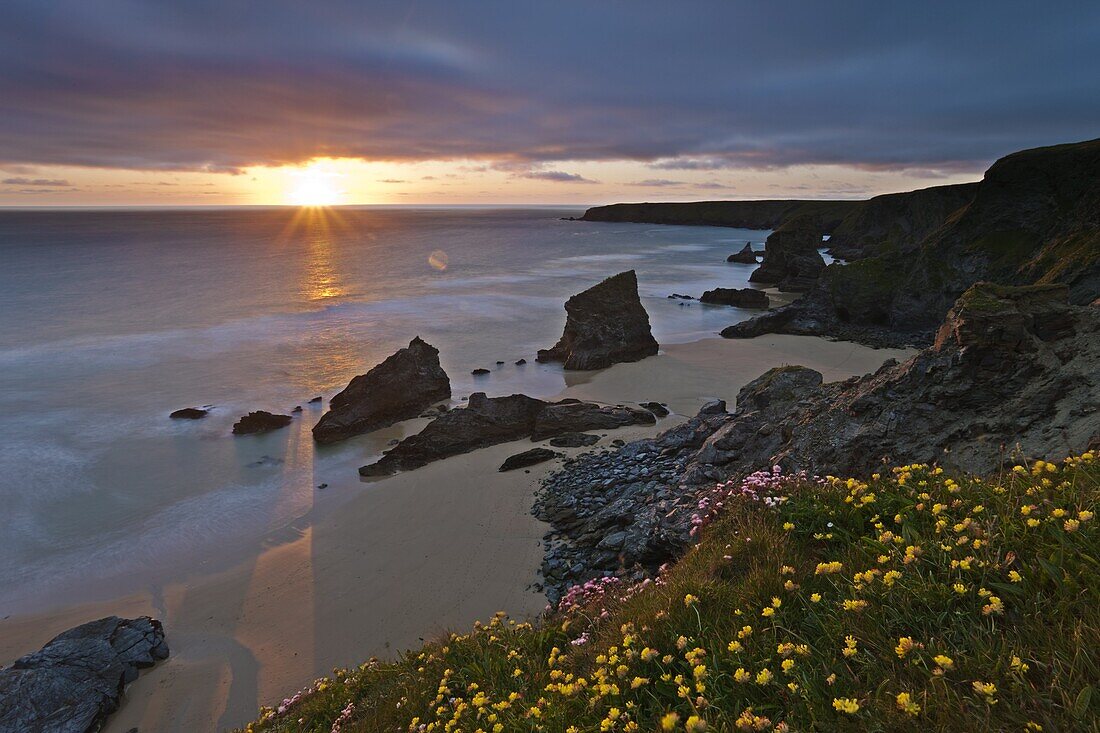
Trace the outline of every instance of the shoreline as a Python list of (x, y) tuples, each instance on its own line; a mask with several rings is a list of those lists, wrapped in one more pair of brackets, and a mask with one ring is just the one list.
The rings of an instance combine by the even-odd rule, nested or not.
[[(547, 527), (529, 514), (540, 479), (557, 466), (557, 461), (503, 474), (496, 470), (505, 457), (536, 445), (525, 440), (482, 449), (364, 485), (354, 474), (326, 489), (325, 495), (352, 490), (357, 493), (315, 505), (305, 517), (268, 536), (273, 540), (218, 569), (117, 599), (0, 620), (0, 665), (38, 648), (56, 633), (102, 615), (153, 615), (164, 622), (172, 657), (144, 673), (127, 690), (123, 707), (111, 717), (104, 731), (219, 729), (248, 722), (260, 704), (275, 703), (336, 666), (357, 664), (369, 656), (388, 657), (449, 629), (462, 630), (502, 609), (519, 619), (536, 615), (546, 606), (545, 596), (533, 590), (543, 553), (541, 539)], [(875, 370), (886, 358), (907, 357), (912, 351), (871, 348), (814, 337), (771, 335), (749, 340), (707, 339), (664, 347), (657, 356), (595, 372), (567, 373), (567, 388), (559, 395), (612, 403), (654, 400), (668, 403), (674, 414), (652, 426), (607, 431), (599, 445), (653, 435), (692, 415), (710, 398), (724, 398), (732, 407), (738, 388), (773, 366), (800, 364), (822, 371), (827, 382)], [(567, 456), (593, 449), (563, 449)]]

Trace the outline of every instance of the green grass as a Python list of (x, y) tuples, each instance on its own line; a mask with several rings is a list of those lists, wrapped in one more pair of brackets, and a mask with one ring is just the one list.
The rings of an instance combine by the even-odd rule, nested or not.
[(281, 714), (265, 710), (249, 731), (331, 731), (344, 710), (340, 731), (646, 731), (665, 730), (922, 731), (1099, 731), (1100, 631), (1097, 591), (1100, 574), (1100, 533), (1093, 515), (1100, 490), (1100, 464), (1088, 453), (1057, 464), (1037, 463), (982, 480), (948, 475), (937, 468), (915, 465), (884, 471), (870, 480), (787, 481), (777, 507), (744, 498), (730, 499), (693, 548), (654, 585), (623, 589), (532, 625), (513, 623), (502, 614), (464, 636), (453, 635), (393, 661), (338, 671)]

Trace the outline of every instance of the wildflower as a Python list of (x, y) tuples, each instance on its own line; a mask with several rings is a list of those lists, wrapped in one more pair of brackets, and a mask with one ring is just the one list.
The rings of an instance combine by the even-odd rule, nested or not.
[(670, 731), (674, 730), (680, 720), (680, 716), (674, 712), (670, 712), (661, 717), (661, 727), (663, 731)]
[(892, 570), (885, 573), (883, 577), (883, 582), (885, 586), (890, 587), (902, 576), (901, 572)]
[(1079, 529), (1080, 525), (1079, 521), (1075, 519), (1068, 519), (1063, 524), (1065, 531), (1070, 532), (1075, 532)]
[(910, 716), (916, 716), (920, 711), (920, 706), (912, 701), (910, 694), (906, 692), (901, 692), (896, 697), (896, 704), (898, 709)]
[(839, 712), (852, 715), (858, 712), (860, 708), (859, 704), (856, 700), (849, 698), (834, 698), (832, 705)]
[(794, 573), (794, 568), (787, 565), (783, 565), (780, 570), (780, 575), (790, 575)]
[(1093, 511), (1083, 510), (1078, 512), (1077, 519), (1081, 522), (1087, 522), (1093, 519), (1094, 515)]
[(772, 681), (774, 677), (773, 673), (767, 668), (763, 668), (756, 676), (755, 680), (758, 685), (765, 685)]
[(683, 602), (686, 607), (690, 607), (700, 600), (695, 596), (691, 594), (688, 594), (684, 596)]
[(752, 635), (753, 631), (752, 626), (746, 625), (738, 632), (738, 638), (742, 639)]
[(652, 648), (646, 647), (639, 654), (640, 659), (644, 662), (650, 662), (657, 656), (658, 652)]
[(865, 609), (867, 605), (867, 601), (846, 599), (844, 600), (842, 605), (844, 610), (858, 613)]
[(952, 587), (955, 592), (961, 595), (966, 593), (967, 589), (965, 585), (959, 582), (955, 582)]
[(685, 724), (685, 730), (689, 733), (701, 733), (707, 730), (707, 724), (703, 719), (696, 715), (692, 715), (687, 720)]
[(745, 683), (751, 679), (751, 675), (743, 668), (738, 668), (734, 673), (733, 677), (737, 682), (741, 683)]
[(736, 653), (742, 651), (743, 647), (741, 643), (735, 640), (734, 641), (730, 641), (727, 647), (728, 651), (732, 653)]
[(1019, 572), (1014, 570), (1009, 572), (1008, 576), (1010, 581), (1014, 583), (1018, 583), (1022, 581), (1022, 577)]
[(810, 600), (813, 603), (817, 603), (821, 601), (822, 597), (820, 593), (811, 593)]
[(858, 641), (850, 635), (845, 637), (845, 647), (842, 651), (843, 656), (847, 658), (854, 657), (858, 652), (857, 647)]
[(900, 637), (898, 643), (895, 648), (895, 652), (900, 659), (904, 659), (909, 653), (915, 649), (920, 647), (921, 645), (909, 637)]
[(1011, 668), (1016, 672), (1021, 674), (1025, 673), (1030, 669), (1029, 665), (1023, 662), (1019, 656), (1012, 656), (1010, 663)]
[(830, 562), (826, 563), (819, 563), (815, 570), (815, 575), (830, 574), (834, 574), (840, 572), (843, 568), (843, 564), (840, 562)]
[(954, 663), (951, 657), (944, 655), (937, 655), (933, 657), (933, 661), (943, 670), (949, 670), (953, 669)]
[(632, 680), (630, 685), (631, 689), (637, 689), (649, 683), (651, 681), (647, 678), (639, 677), (634, 677)]
[(997, 691), (995, 684), (986, 682), (974, 681), (972, 684), (974, 691), (984, 697), (987, 704), (992, 705), (996, 704), (997, 701), (994, 697)]
[(792, 522), (786, 522), (783, 525), (783, 529), (786, 531), (794, 530), (795, 526)]
[(999, 597), (991, 595), (988, 600), (989, 601), (987, 605), (983, 606), (982, 611), (983, 615), (999, 614), (1003, 613), (1004, 607), (1003, 603)]
[(761, 615), (764, 617), (771, 617), (775, 615), (775, 609), (772, 607), (767, 607), (763, 609)]
[(784, 672), (789, 674), (794, 667), (796, 663), (794, 659), (786, 659), (781, 662), (781, 667)]

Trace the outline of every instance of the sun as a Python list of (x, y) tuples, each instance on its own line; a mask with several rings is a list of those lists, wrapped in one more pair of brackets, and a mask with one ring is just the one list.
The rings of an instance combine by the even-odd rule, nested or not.
[(316, 163), (291, 171), (291, 183), (286, 193), (286, 198), (289, 203), (300, 206), (317, 207), (333, 206), (340, 203), (344, 192), (337, 187), (338, 174), (330, 170), (323, 164)]

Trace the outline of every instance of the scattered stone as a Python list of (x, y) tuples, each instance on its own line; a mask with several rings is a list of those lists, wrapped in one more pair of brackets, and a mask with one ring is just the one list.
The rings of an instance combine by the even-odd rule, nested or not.
[(300, 406), (296, 406), (292, 409), (292, 413), (301, 413), (303, 410), (302, 406), (298, 405)]
[(570, 298), (565, 305), (567, 318), (562, 337), (553, 348), (539, 351), (537, 357), (539, 362), (562, 362), (566, 370), (587, 370), (604, 368), (614, 363), (636, 361), (657, 353), (659, 347), (652, 335), (648, 316), (639, 298), (636, 273), (631, 270), (616, 275)]
[(751, 242), (746, 242), (742, 250), (737, 253), (728, 255), (727, 262), (734, 263), (753, 264), (757, 263), (757, 253), (752, 248)]
[(253, 411), (242, 417), (233, 425), (232, 432), (236, 435), (242, 435), (262, 433), (282, 428), (291, 423), (293, 418), (288, 415), (275, 414), (265, 411)]
[(694, 300), (695, 298), (689, 295), (677, 293), (674, 293), (666, 297), (669, 299), (690, 300)]
[(482, 376), (487, 375), (491, 373), (489, 369), (483, 368), (477, 368), (472, 370), (471, 374), (475, 376)]
[(542, 447), (531, 449), (511, 456), (506, 459), (498, 469), (501, 472), (524, 468), (559, 457), (558, 453)]
[(763, 309), (769, 306), (769, 298), (764, 291), (751, 288), (738, 289), (728, 288), (718, 288), (704, 292), (699, 301), (706, 304), (731, 306), (741, 308), (756, 308)]
[(610, 429), (641, 424), (653, 424), (657, 421), (650, 411), (619, 406), (611, 407), (582, 402), (564, 402), (549, 405), (538, 413), (532, 432), (531, 439), (536, 441), (568, 432), (582, 432), (587, 430)]
[(309, 404), (315, 404), (320, 403), (323, 401), (323, 397), (319, 396), (317, 396), (309, 400)]
[(197, 408), (190, 407), (192, 408), (185, 408), (174, 411), (169, 415), (170, 419), (181, 419), (194, 420), (203, 418), (208, 415), (208, 410)]
[(524, 365), (528, 362), (525, 358), (521, 358), (515, 362), (515, 365), (520, 366)]
[(355, 376), (346, 388), (330, 400), (330, 408), (313, 429), (313, 437), (320, 444), (332, 443), (360, 434), (373, 431), (416, 416), (427, 407), (451, 396), (450, 381), (439, 363), (438, 350), (417, 336), (404, 348), (399, 350), (363, 375)]
[(499, 360), (494, 363), (499, 366), (505, 364), (505, 362), (501, 360)]
[(323, 490), (327, 488), (330, 486), (326, 483), (322, 483), (317, 486), (318, 490)]
[(274, 457), (267, 455), (265, 455), (260, 458), (247, 464), (247, 467), (251, 468), (255, 468), (269, 466), (277, 466), (282, 465), (285, 461), (281, 458)]
[(568, 432), (554, 437), (549, 440), (549, 444), (554, 447), (583, 447), (593, 445), (599, 441), (599, 436), (580, 432)]
[(669, 411), (665, 405), (661, 403), (653, 401), (648, 402), (643, 402), (639, 405), (652, 413), (658, 418), (662, 418), (669, 415)]
[(112, 616), (78, 626), (57, 636), (38, 651), (16, 660), (11, 667), (0, 669), (0, 731), (58, 731), (64, 733), (82, 733), (99, 730), (109, 715), (118, 709), (125, 686), (136, 679), (140, 669), (150, 667), (169, 656), (169, 652), (161, 622), (147, 617), (124, 619)]

